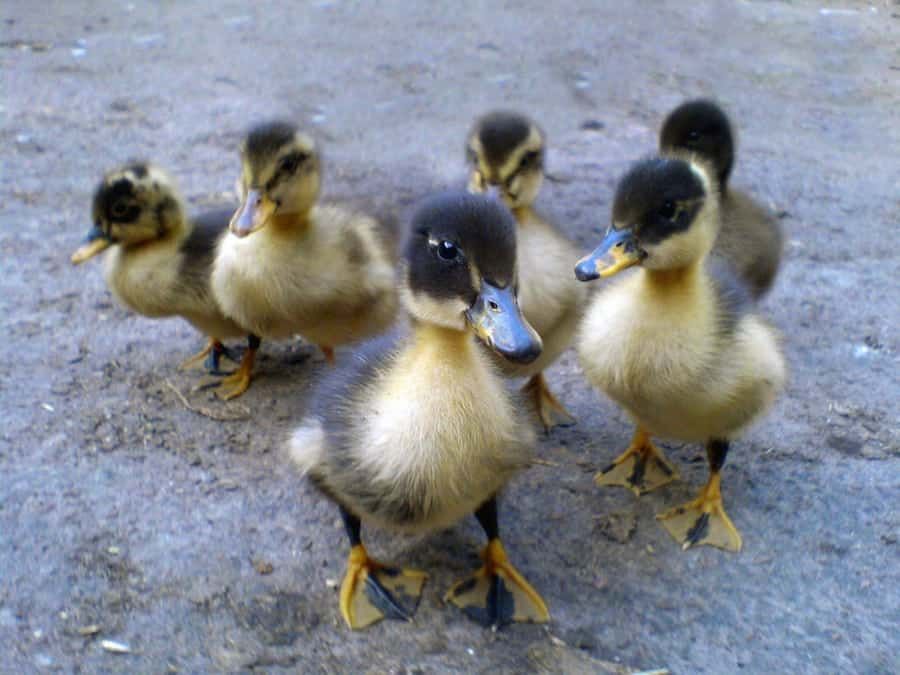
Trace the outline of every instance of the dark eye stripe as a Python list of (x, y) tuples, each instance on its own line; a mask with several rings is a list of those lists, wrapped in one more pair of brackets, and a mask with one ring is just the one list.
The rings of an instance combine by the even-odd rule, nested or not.
[(115, 210), (115, 203), (107, 205), (106, 210), (106, 219), (110, 222), (122, 224), (132, 223), (138, 220), (142, 209), (137, 205), (132, 203), (128, 204), (124, 210)]

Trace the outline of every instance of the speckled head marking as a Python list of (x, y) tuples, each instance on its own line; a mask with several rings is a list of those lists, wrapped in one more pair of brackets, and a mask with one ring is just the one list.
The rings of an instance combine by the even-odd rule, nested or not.
[(469, 186), (471, 192), (484, 192), (494, 185), (509, 208), (516, 208), (530, 205), (537, 196), (543, 177), (544, 151), (544, 135), (538, 126), (526, 116), (515, 112), (503, 111), (493, 111), (476, 120), (469, 134), (466, 151), (471, 172)]
[(92, 203), (92, 218), (93, 226), (84, 245), (73, 255), (72, 261), (77, 264), (92, 257), (112, 244), (134, 245), (161, 238), (183, 227), (184, 221), (180, 198), (173, 180), (161, 169), (145, 162), (131, 162), (107, 173), (96, 189)]
[(265, 226), (276, 215), (305, 213), (314, 205), (318, 197), (320, 185), (320, 158), (315, 141), (292, 124), (284, 121), (271, 121), (258, 125), (250, 130), (241, 147), (242, 171), (240, 181), (242, 204), (232, 220), (231, 230), (239, 236), (245, 236)]
[(429, 198), (415, 211), (404, 247), (402, 283), (404, 300), (409, 311), (417, 320), (460, 330), (470, 324), (481, 339), (509, 358), (523, 360), (536, 358), (540, 351), (540, 340), (521, 315), (516, 299), (516, 247), (515, 222), (510, 212), (498, 202), (483, 196), (457, 192), (449, 192)]
[(584, 281), (603, 276), (609, 276), (638, 263), (649, 269), (678, 269), (699, 260), (708, 253), (718, 230), (718, 197), (715, 183), (708, 167), (698, 160), (676, 157), (653, 157), (635, 163), (620, 181), (616, 191), (612, 212), (612, 224), (600, 246), (578, 263), (575, 276)]
[(664, 121), (660, 134), (660, 151), (664, 153), (681, 150), (695, 153), (710, 162), (714, 167), (720, 186), (725, 188), (733, 166), (735, 151), (735, 143), (732, 125), (723, 110), (712, 100), (698, 99), (686, 102), (674, 109)]

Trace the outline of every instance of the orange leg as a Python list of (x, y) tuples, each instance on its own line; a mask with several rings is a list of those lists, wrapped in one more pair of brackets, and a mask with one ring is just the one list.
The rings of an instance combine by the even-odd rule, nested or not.
[(243, 356), (237, 370), (233, 373), (223, 379), (217, 391), (217, 395), (226, 400), (230, 400), (239, 396), (245, 392), (249, 387), (251, 380), (252, 372), (255, 361), (255, 356), (260, 344), (260, 339), (254, 335), (248, 335), (248, 347)]
[(529, 379), (522, 390), (525, 395), (530, 397), (537, 413), (547, 433), (555, 426), (565, 427), (575, 424), (576, 420), (565, 408), (550, 390), (542, 373), (538, 373)]
[(318, 345), (328, 363), (333, 366), (335, 365), (335, 356), (333, 347), (322, 345)]

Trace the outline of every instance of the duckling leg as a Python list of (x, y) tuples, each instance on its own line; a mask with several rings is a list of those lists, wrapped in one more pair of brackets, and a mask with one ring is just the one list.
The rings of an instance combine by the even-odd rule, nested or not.
[(526, 622), (543, 623), (549, 621), (549, 611), (543, 599), (509, 561), (499, 536), (496, 498), (491, 498), (474, 513), (490, 541), (480, 554), (485, 564), (471, 576), (454, 584), (445, 595), (444, 600), (457, 606), (470, 618), (487, 627), (499, 627), (512, 622)]
[(427, 574), (419, 571), (402, 569), (382, 564), (369, 557), (360, 537), (361, 524), (359, 519), (341, 507), (340, 511), (351, 546), (346, 573), (340, 589), (340, 611), (350, 629), (364, 628), (385, 618), (389, 619), (411, 621), (418, 605)]
[(335, 356), (333, 347), (322, 345), (318, 345), (328, 363), (333, 366), (335, 365)]
[(553, 394), (549, 388), (542, 372), (540, 372), (530, 378), (522, 389), (523, 393), (531, 398), (540, 419), (547, 433), (555, 426), (567, 427), (575, 424), (576, 420)]
[(256, 353), (261, 343), (260, 338), (255, 335), (251, 334), (247, 337), (248, 343), (248, 347), (243, 356), (237, 370), (230, 375), (222, 379), (221, 383), (217, 391), (217, 395), (226, 401), (237, 397), (244, 393), (249, 387)]
[(720, 472), (725, 462), (730, 442), (723, 440), (710, 440), (707, 445), (707, 452), (710, 469), (710, 475), (707, 483), (696, 499), (660, 514), (657, 517), (675, 540), (681, 543), (685, 550), (696, 545), (709, 545), (738, 553), (742, 547), (742, 538), (725, 511), (723, 505), (720, 487)]
[(678, 471), (666, 458), (662, 451), (653, 444), (648, 433), (641, 428), (637, 428), (628, 448), (609, 465), (595, 475), (595, 483), (599, 486), (623, 486), (633, 491), (636, 496), (649, 492), (679, 478)]
[(213, 375), (222, 374), (219, 367), (221, 357), (223, 356), (236, 363), (239, 361), (233, 351), (229, 349), (219, 340), (211, 337), (204, 348), (196, 354), (190, 357), (180, 364), (179, 368), (183, 370), (188, 369), (205, 358), (204, 366), (209, 373)]

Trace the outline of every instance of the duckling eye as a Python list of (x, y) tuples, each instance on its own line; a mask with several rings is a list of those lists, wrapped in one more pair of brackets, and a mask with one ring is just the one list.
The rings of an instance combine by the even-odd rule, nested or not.
[(110, 212), (113, 217), (119, 218), (124, 216), (128, 212), (129, 208), (129, 203), (126, 201), (121, 199), (115, 201), (110, 208)]
[(529, 151), (523, 155), (520, 161), (519, 168), (524, 169), (528, 168), (532, 166), (538, 161), (539, 157), (539, 151)]
[(700, 137), (700, 133), (696, 130), (692, 130), (688, 132), (687, 137), (689, 141), (695, 141), (699, 140)]
[(671, 201), (665, 201), (659, 210), (659, 214), (665, 219), (669, 220), (673, 218), (675, 214), (676, 210), (675, 204)]
[(438, 244), (437, 249), (438, 256), (444, 260), (448, 261), (452, 261), (458, 258), (459, 254), (459, 249), (455, 244), (447, 240), (443, 240)]
[(301, 162), (305, 161), (306, 157), (305, 153), (294, 153), (282, 159), (279, 168), (282, 172), (291, 173), (295, 172)]

